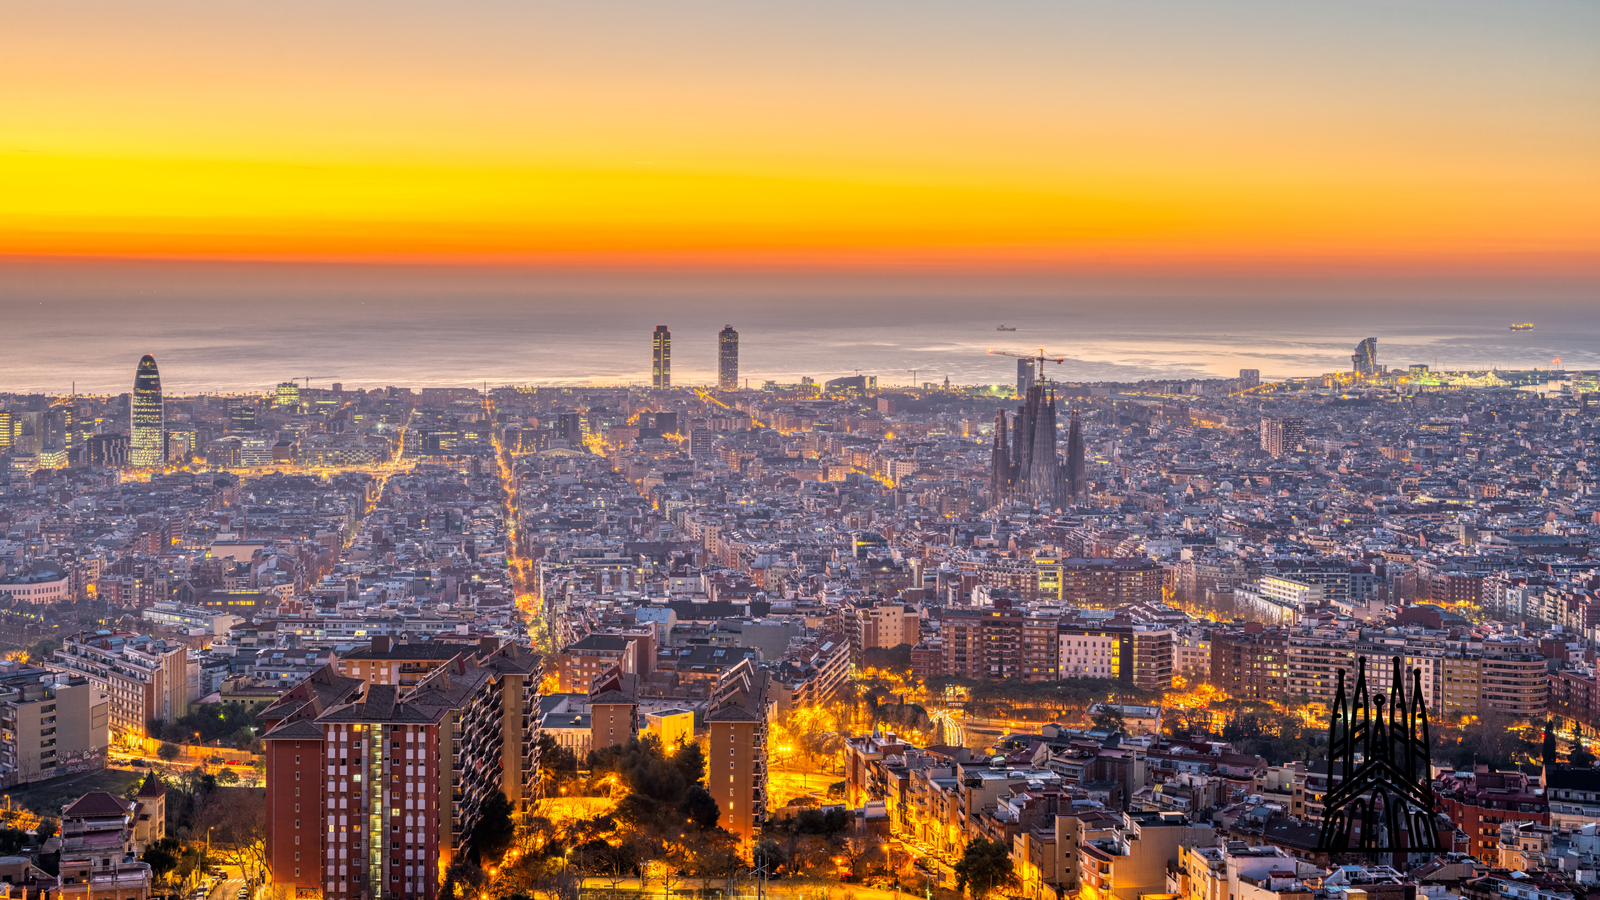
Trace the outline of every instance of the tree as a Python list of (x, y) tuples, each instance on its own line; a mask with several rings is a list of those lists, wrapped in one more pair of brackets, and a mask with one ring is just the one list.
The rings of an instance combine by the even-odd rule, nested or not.
[(0, 829), (0, 855), (9, 856), (16, 855), (28, 842), (28, 835), (20, 829), (7, 827)]
[(55, 835), (58, 829), (58, 820), (51, 818), (43, 818), (35, 830), (36, 838), (41, 845)]
[(1542, 746), (1542, 762), (1547, 767), (1553, 766), (1556, 762), (1558, 747), (1551, 723), (1547, 720), (1544, 731)]
[(181, 752), (180, 748), (175, 744), (171, 743), (163, 743), (158, 748), (157, 755), (160, 759), (169, 763), (178, 757)]
[(787, 860), (782, 848), (777, 841), (769, 838), (763, 840), (756, 845), (753, 851), (752, 860), (756, 867), (765, 869), (770, 875), (786, 864)]
[(195, 781), (196, 789), (193, 793), (204, 802), (197, 802), (193, 833), (198, 835), (210, 832), (213, 851), (221, 855), (226, 863), (240, 867), (246, 881), (257, 884), (267, 881), (270, 867), (265, 848), (265, 796), (262, 790), (236, 788), (219, 791), (213, 776), (203, 775)]
[(237, 773), (231, 769), (227, 768), (223, 768), (216, 776), (218, 784), (226, 786), (238, 784), (240, 779)]
[(515, 827), (512, 821), (513, 808), (502, 791), (494, 791), (484, 802), (480, 810), (480, 817), (473, 829), (470, 841), (470, 845), (479, 860), (498, 860), (510, 846), (515, 836)]
[(29, 647), (27, 651), (28, 662), (36, 664), (41, 664), (49, 658), (60, 646), (60, 642), (53, 638), (44, 638)]
[(167, 874), (177, 868), (180, 858), (181, 848), (179, 842), (174, 837), (165, 837), (147, 846), (143, 859), (151, 868), (154, 878), (159, 881), (165, 878)]
[(1004, 843), (979, 837), (969, 843), (962, 857), (953, 868), (956, 875), (958, 890), (969, 892), (975, 900), (980, 900), (994, 890), (1012, 885), (1016, 882), (1013, 870), (1013, 863), (1008, 849)]
[(689, 789), (679, 807), (679, 811), (698, 828), (708, 831), (716, 827), (720, 817), (720, 806), (704, 787), (695, 783)]
[(1574, 768), (1592, 766), (1595, 761), (1595, 756), (1583, 747), (1581, 736), (1575, 738), (1574, 748), (1569, 757), (1569, 764)]
[(1124, 731), (1126, 726), (1123, 714), (1119, 708), (1109, 705), (1102, 705), (1092, 718), (1093, 726), (1115, 733)]

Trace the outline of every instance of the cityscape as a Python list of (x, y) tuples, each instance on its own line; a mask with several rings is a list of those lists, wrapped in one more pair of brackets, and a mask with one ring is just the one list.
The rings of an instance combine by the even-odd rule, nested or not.
[[(130, 391), (113, 397), (3, 395), (0, 425), (6, 539), (0, 546), (1, 778), (18, 890), (42, 895), (417, 898), (780, 892), (833, 883), (861, 892), (1100, 898), (1348, 895), (1356, 891), (1561, 900), (1589, 895), (1600, 860), (1595, 645), (1600, 636), (1595, 455), (1600, 371), (1445, 372), (1384, 360), (1377, 336), (1359, 341), (1349, 370), (1275, 382), (1243, 369), (1236, 378), (1134, 383), (1054, 381), (1047, 351), (993, 354), (998, 384), (885, 386), (872, 374), (750, 386), (741, 381), (738, 330), (715, 333), (717, 384), (673, 384), (671, 327), (649, 335), (650, 384), (613, 387), (350, 388), (290, 380), (253, 394), (169, 395), (153, 354), (130, 363)], [(1317, 842), (1336, 787), (1328, 729), (1358, 670), (1374, 690), (1426, 708), (1439, 852), (1352, 859)]]
[(1055, 0), (786, 2), (55, 2), (6, 4), (0, 36), (0, 900), (1600, 900), (1600, 3), (1577, 0)]

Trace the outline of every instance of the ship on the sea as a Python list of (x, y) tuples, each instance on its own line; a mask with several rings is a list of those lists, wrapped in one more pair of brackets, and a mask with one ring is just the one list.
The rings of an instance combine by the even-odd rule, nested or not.
[(1005, 332), (1013, 332), (1017, 331), (1017, 327), (1007, 326), (1003, 324), (997, 326), (996, 331)]
[(1515, 323), (1510, 325), (1510, 330), (1515, 331), (1530, 331), (1534, 329), (1534, 325), (1531, 323)]

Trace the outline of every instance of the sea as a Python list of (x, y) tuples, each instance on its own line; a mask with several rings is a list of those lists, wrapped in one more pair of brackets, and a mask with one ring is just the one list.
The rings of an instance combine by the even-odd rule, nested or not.
[(1347, 370), (1356, 343), (1376, 336), (1381, 364), (1452, 370), (1549, 368), (1600, 369), (1600, 296), (1591, 285), (1535, 280), (1378, 280), (1069, 276), (815, 272), (551, 271), (480, 267), (11, 260), (0, 263), (0, 393), (117, 394), (130, 391), (138, 358), (153, 354), (168, 393), (258, 392), (292, 379), (318, 387), (569, 385), (648, 383), (653, 328), (671, 328), (674, 384), (714, 383), (718, 332), (727, 324), (739, 331), (741, 377), (751, 386), (868, 373), (883, 387), (946, 381), (959, 385), (1013, 383), (1016, 363), (1004, 354), (1042, 353), (1065, 361), (1047, 365), (1049, 377), (1064, 381), (1230, 378), (1249, 367), (1272, 379)]

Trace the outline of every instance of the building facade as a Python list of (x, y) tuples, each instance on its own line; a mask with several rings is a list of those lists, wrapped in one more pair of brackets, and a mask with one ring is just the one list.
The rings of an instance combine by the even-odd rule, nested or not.
[(83, 676), (64, 676), (31, 666), (0, 676), (0, 787), (9, 788), (22, 784), (104, 768), (109, 740), (109, 700)]
[(438, 897), (445, 870), (465, 846), (487, 798), (500, 791), (519, 813), (527, 810), (537, 787), (538, 671), (533, 659), (509, 642), (481, 658), (461, 653), (409, 689), (387, 684), (368, 684), (325, 668), (286, 693), (283, 699), (257, 716), (271, 729), (264, 735), (267, 789), (266, 850), (276, 883), (292, 886), (295, 896), (367, 900)]
[(724, 673), (711, 697), (705, 718), (710, 732), (707, 747), (707, 786), (722, 811), (719, 824), (747, 846), (759, 837), (766, 815), (767, 787), (767, 692), (768, 674), (746, 659)]
[(108, 697), (109, 726), (113, 735), (126, 734), (143, 737), (147, 722), (154, 719), (169, 723), (187, 714), (190, 700), (188, 670), (188, 648), (184, 644), (126, 632), (97, 631), (80, 633), (67, 638), (45, 666), (54, 671), (85, 677), (93, 688)]

